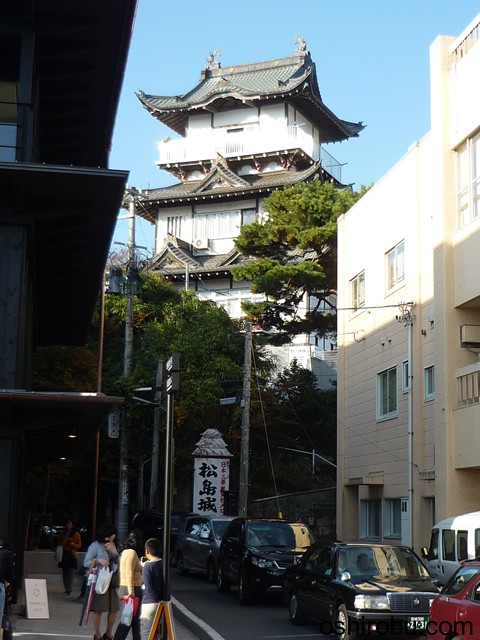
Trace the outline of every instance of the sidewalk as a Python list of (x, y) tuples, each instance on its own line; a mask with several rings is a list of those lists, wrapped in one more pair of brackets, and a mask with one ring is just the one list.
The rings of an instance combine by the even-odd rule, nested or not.
[[(49, 619), (31, 619), (18, 615), (12, 615), (11, 618), (14, 629), (14, 638), (23, 638), (27, 640), (37, 640), (54, 637), (58, 640), (93, 639), (93, 627), (92, 618), (90, 617), (87, 628), (79, 625), (82, 603), (75, 598), (80, 592), (82, 576), (76, 576), (74, 590), (71, 596), (65, 595), (61, 574), (34, 574), (26, 577), (45, 579), (47, 587)], [(174, 620), (173, 621), (175, 640), (221, 640), (214, 630), (197, 618), (178, 602), (172, 599)]]

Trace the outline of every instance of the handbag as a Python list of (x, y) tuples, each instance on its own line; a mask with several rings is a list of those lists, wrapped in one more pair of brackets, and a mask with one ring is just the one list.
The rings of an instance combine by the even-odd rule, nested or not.
[(97, 579), (95, 585), (95, 592), (101, 595), (106, 593), (109, 589), (112, 577), (112, 573), (108, 567), (104, 567), (98, 572)]
[(63, 547), (62, 545), (58, 545), (55, 550), (55, 557), (58, 563), (59, 561), (59, 564), (62, 560), (63, 554)]
[(133, 618), (138, 610), (139, 602), (139, 598), (135, 597), (127, 596), (124, 600), (124, 607), (121, 616), (120, 620), (121, 624), (127, 626), (131, 626)]

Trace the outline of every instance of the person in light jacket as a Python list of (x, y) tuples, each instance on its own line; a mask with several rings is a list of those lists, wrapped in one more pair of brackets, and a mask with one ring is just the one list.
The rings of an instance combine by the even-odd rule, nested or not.
[[(90, 609), (93, 613), (94, 636), (94, 640), (113, 640), (113, 627), (116, 620), (119, 609), (119, 600), (117, 591), (118, 583), (118, 570), (119, 556), (115, 543), (116, 533), (112, 525), (102, 525), (97, 532), (96, 539), (88, 548), (85, 556), (84, 563), (84, 568), (105, 567), (109, 567), (113, 574), (109, 589), (105, 594), (100, 594), (94, 593)], [(102, 614), (107, 612), (107, 627), (106, 632), (102, 635), (100, 629)]]
[(129, 534), (125, 543), (125, 547), (120, 556), (120, 569), (119, 567), (120, 578), (119, 597), (125, 601), (128, 596), (133, 597), (137, 597), (139, 600), (137, 609), (130, 625), (120, 622), (117, 628), (114, 636), (114, 640), (125, 640), (131, 628), (133, 640), (140, 640), (140, 604), (143, 594), (142, 567), (138, 553), (138, 549), (142, 548), (142, 535), (140, 531), (136, 530)]

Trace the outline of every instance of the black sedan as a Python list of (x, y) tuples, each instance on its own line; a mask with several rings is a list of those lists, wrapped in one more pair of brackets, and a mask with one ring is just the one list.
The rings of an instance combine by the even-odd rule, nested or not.
[(429, 618), (430, 604), (439, 591), (419, 558), (410, 548), (380, 544), (335, 543), (330, 544), (316, 543), (307, 550), (299, 563), (288, 567), (284, 575), (283, 596), (289, 608), (290, 618), (293, 624), (300, 624), (308, 619), (316, 620), (321, 623), (321, 632), (325, 634), (335, 633), (340, 640), (344, 640), (376, 632), (385, 636), (412, 634), (425, 635)]

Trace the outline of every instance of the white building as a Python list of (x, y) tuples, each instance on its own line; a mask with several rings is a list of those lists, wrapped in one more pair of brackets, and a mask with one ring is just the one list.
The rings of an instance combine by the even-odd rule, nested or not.
[(428, 544), (430, 528), (434, 520), (480, 508), (480, 196), (480, 14), (458, 38), (439, 36), (430, 47), (431, 81), (431, 129), (339, 222), (339, 275), (338, 370), (338, 448), (337, 535), (345, 539), (377, 539), (412, 544), (416, 549)]
[[(222, 68), (217, 59), (219, 53), (211, 54), (196, 86), (181, 96), (155, 96), (142, 93), (138, 97), (147, 110), (180, 137), (166, 137), (159, 144), (159, 168), (167, 171), (180, 181), (171, 186), (143, 192), (138, 214), (156, 225), (156, 245), (151, 267), (185, 288), (193, 289), (201, 296), (225, 307), (231, 317), (242, 317), (241, 301), (260, 299), (250, 292), (250, 282), (234, 282), (230, 270), (242, 260), (235, 248), (234, 241), (243, 225), (262, 219), (264, 199), (275, 189), (312, 179), (329, 180), (341, 185), (341, 166), (324, 146), (357, 135), (363, 128), (362, 124), (342, 121), (323, 104), (317, 82), (316, 71), (304, 40), (297, 40), (299, 46), (290, 57)], [(294, 358), (303, 366), (313, 369), (325, 387), (335, 378), (336, 345), (328, 340), (311, 344), (310, 337), (302, 336), (282, 352), (280, 366), (288, 366)]]

